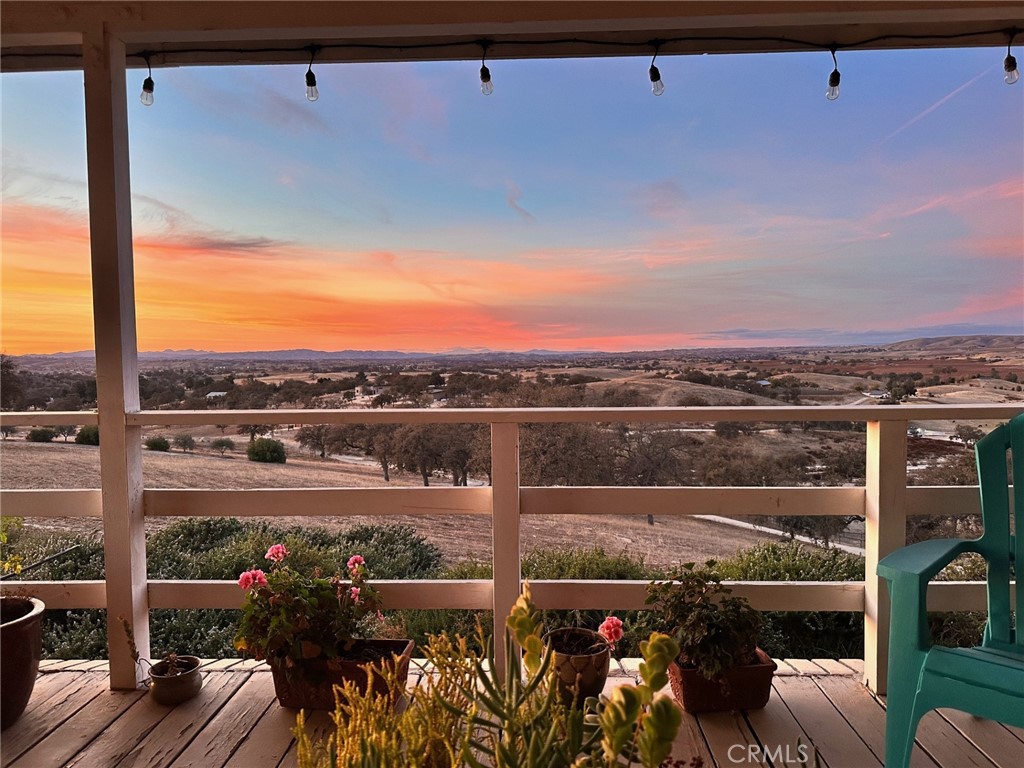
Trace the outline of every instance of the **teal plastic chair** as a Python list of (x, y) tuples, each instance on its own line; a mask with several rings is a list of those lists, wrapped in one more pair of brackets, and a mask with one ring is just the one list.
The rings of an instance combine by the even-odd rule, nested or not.
[[(940, 539), (919, 542), (888, 555), (877, 566), (878, 575), (888, 581), (891, 603), (885, 765), (889, 768), (905, 768), (909, 763), (918, 724), (923, 715), (936, 707), (947, 707), (1024, 728), (1024, 627), (1024, 588), (1018, 580), (1014, 604), (1018, 626), (1014, 628), (1011, 615), (1010, 582), (1024, 560), (1024, 413), (980, 439), (975, 448), (979, 479), (984, 533), (978, 540)], [(972, 551), (983, 556), (988, 564), (987, 593), (988, 617), (981, 645), (971, 648), (948, 648), (931, 643), (926, 611), (926, 594), (929, 580), (958, 556)], [(1014, 484), (1013, 535), (1011, 531), (1006, 452), (1012, 451)]]

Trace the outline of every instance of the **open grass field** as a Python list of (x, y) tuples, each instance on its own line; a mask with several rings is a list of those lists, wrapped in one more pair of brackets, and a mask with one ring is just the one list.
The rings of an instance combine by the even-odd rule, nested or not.
[[(626, 552), (641, 556), (651, 565), (670, 567), (680, 563), (728, 556), (769, 536), (708, 521), (689, 518), (658, 518), (652, 527), (644, 514), (616, 516), (530, 516), (523, 519), (522, 536), (524, 552), (543, 547), (598, 546), (610, 553)], [(233, 455), (222, 457), (206, 454), (143, 452), (144, 485), (148, 488), (201, 488), (214, 489), (385, 486), (379, 467), (375, 463), (290, 457), (285, 465), (260, 464), (247, 461), (240, 449), (244, 446), (244, 437)], [(50, 444), (29, 443), (16, 436), (0, 443), (0, 488), (99, 488), (99, 450), (94, 447), (58, 442)], [(447, 563), (473, 559), (491, 559), (491, 523), (489, 517), (400, 516), (387, 518), (389, 523), (410, 525), (441, 549)], [(319, 526), (338, 531), (376, 519), (358, 516), (280, 518), (277, 522), (283, 525)], [(27, 525), (102, 535), (99, 519), (40, 519), (25, 521)], [(391, 486), (419, 486), (418, 476), (393, 471)], [(151, 530), (171, 523), (171, 518), (152, 518), (146, 524)]]

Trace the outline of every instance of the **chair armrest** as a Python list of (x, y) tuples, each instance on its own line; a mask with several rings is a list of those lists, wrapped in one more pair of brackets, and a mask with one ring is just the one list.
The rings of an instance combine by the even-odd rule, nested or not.
[(888, 581), (891, 602), (890, 647), (890, 670), (915, 666), (919, 654), (927, 651), (931, 644), (926, 607), (926, 593), (930, 579), (960, 554), (977, 550), (977, 542), (960, 539), (935, 539), (921, 542), (902, 548), (888, 555), (877, 564), (877, 575)]
[(877, 565), (877, 575), (891, 582), (904, 581), (909, 577), (916, 577), (912, 580), (925, 584), (954, 559), (965, 552), (978, 552), (977, 542), (963, 539), (933, 539), (916, 543), (899, 549), (882, 559)]

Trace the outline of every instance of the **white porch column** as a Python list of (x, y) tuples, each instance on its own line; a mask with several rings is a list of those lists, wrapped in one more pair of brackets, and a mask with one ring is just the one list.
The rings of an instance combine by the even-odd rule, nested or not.
[(113, 689), (135, 689), (140, 673), (130, 656), (120, 617), (129, 620), (141, 656), (149, 658), (149, 632), (140, 427), (126, 427), (125, 413), (139, 410), (138, 372), (135, 315), (125, 57), (125, 44), (100, 27), (84, 35), (83, 46), (91, 260), (99, 421), (110, 684)]
[(890, 618), (890, 603), (886, 583), (875, 574), (879, 559), (906, 544), (906, 470), (907, 458), (906, 421), (875, 421), (867, 423), (865, 530), (865, 662), (864, 685), (879, 694), (886, 693)]
[(519, 425), (515, 423), (491, 424), (492, 494), (493, 599), (493, 623), (495, 658), (499, 673), (505, 670), (504, 643), (505, 619), (519, 595), (521, 575), (520, 538)]

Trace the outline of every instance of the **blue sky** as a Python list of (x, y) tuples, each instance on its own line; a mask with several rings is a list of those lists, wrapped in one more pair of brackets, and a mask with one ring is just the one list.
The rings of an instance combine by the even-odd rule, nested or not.
[[(304, 66), (169, 68), (154, 71), (156, 104), (146, 109), (136, 99), (145, 72), (128, 74), (139, 349), (202, 348), (222, 351), (278, 348), (442, 350), (457, 347), (629, 350), (673, 347), (856, 343), (952, 333), (1024, 333), (1024, 85), (1002, 82), (1002, 49), (915, 51), (839, 51), (843, 94), (833, 103), (823, 98), (832, 58), (826, 53), (658, 57), (666, 94), (652, 97), (647, 76), (650, 57), (489, 61), (495, 93), (480, 95), (476, 62), (314, 65), (321, 97), (315, 104), (304, 100)], [(3, 348), (13, 354), (91, 348), (82, 82), (80, 73), (0, 75), (3, 103)]]

